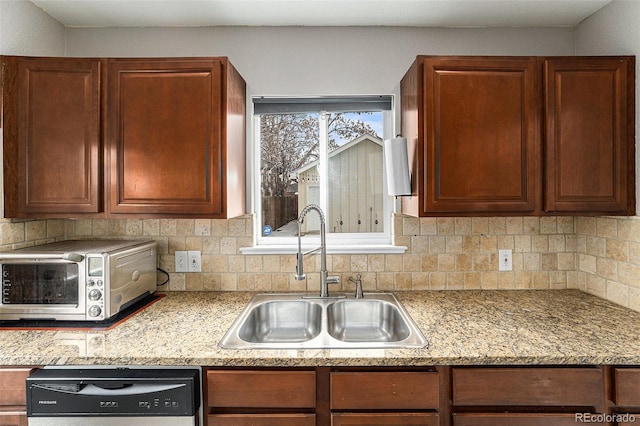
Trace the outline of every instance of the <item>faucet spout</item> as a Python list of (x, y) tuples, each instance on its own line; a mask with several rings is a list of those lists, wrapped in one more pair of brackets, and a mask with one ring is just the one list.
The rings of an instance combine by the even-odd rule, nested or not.
[(298, 246), (296, 270), (296, 280), (302, 280), (306, 278), (303, 269), (303, 261), (304, 255), (301, 246), (301, 226), (305, 217), (310, 211), (314, 211), (319, 215), (320, 223), (320, 239), (321, 265), (320, 278), (321, 282), (320, 297), (329, 297), (328, 286), (329, 283), (338, 283), (339, 281), (338, 277), (328, 277), (326, 262), (326, 234), (325, 225), (326, 221), (324, 213), (318, 205), (314, 204), (309, 204), (301, 212), (297, 221), (298, 223)]

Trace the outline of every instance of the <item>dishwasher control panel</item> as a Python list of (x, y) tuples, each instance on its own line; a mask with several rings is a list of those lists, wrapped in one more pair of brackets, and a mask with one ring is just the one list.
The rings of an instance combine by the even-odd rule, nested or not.
[(52, 368), (35, 371), (26, 381), (27, 393), (27, 417), (110, 416), (195, 416), (200, 408), (200, 377), (198, 369), (137, 369), (133, 368), (59, 369)]

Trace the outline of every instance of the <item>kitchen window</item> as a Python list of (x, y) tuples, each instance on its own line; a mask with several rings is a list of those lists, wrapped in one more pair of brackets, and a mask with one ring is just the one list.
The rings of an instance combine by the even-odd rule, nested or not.
[[(392, 96), (355, 96), (354, 97), (254, 98), (255, 181), (254, 187), (256, 214), (256, 247), (251, 252), (262, 249), (266, 252), (291, 252), (297, 248), (297, 217), (307, 204), (318, 204), (324, 212), (329, 252), (346, 252), (397, 251), (391, 244), (391, 214), (394, 200), (387, 194), (383, 155), (383, 140), (393, 135)], [(316, 213), (309, 213), (302, 224), (303, 245), (312, 247), (318, 244), (320, 220)]]

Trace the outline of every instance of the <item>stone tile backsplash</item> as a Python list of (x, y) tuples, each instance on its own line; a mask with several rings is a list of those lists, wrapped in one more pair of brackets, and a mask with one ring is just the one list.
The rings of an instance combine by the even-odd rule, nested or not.
[[(347, 278), (361, 273), (365, 290), (522, 289), (554, 289), (577, 288), (640, 311), (640, 218), (583, 217), (503, 217), (457, 218), (416, 218), (395, 214), (393, 222), (394, 244), (408, 247), (405, 254), (370, 254), (328, 255), (329, 273), (341, 276), (340, 288), (333, 286), (329, 290), (353, 291), (353, 285)], [(253, 245), (253, 216), (248, 216), (226, 220), (192, 219), (79, 219), (0, 222), (2, 248), (11, 248), (64, 239), (85, 238), (113, 238), (152, 239), (158, 242), (159, 266), (169, 272), (171, 277), (167, 291), (318, 291), (320, 256), (306, 256), (305, 263), (306, 281), (294, 281), (295, 255), (242, 255), (239, 248)], [(176, 250), (201, 250), (203, 273), (191, 274), (174, 272), (174, 254)], [(513, 249), (513, 272), (498, 272), (498, 249)]]

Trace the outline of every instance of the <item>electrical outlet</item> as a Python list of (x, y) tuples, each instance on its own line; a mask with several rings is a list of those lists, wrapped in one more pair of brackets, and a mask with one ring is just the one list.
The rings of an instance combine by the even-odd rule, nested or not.
[(188, 266), (188, 252), (186, 251), (176, 251), (175, 254), (175, 272), (187, 272), (189, 271)]
[(512, 271), (512, 250), (508, 249), (503, 249), (499, 250), (499, 271)]
[(199, 251), (188, 251), (188, 272), (201, 272), (201, 252)]

